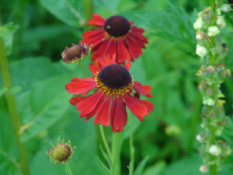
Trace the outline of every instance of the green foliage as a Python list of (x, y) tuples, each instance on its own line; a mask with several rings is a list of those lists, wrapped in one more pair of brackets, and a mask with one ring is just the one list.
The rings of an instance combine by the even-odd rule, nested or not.
[(10, 23), (1, 27), (0, 28), (0, 37), (3, 37), (5, 49), (6, 49), (6, 54), (9, 55), (10, 55), (12, 51), (13, 35), (16, 31), (18, 27), (12, 23)]
[(40, 0), (41, 5), (45, 7), (46, 9), (60, 20), (65, 23), (73, 27), (79, 27), (80, 23), (83, 24), (83, 18), (79, 12), (80, 3), (78, 3), (82, 1), (66, 0)]

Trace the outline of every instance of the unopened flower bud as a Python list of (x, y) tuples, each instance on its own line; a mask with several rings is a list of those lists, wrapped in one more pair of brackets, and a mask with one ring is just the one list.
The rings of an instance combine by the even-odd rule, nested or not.
[(51, 147), (53, 148), (52, 149), (48, 151), (49, 158), (50, 158), (52, 162), (57, 163), (62, 163), (68, 161), (72, 156), (75, 148), (72, 147), (70, 141), (66, 143), (64, 143), (64, 140), (60, 142), (59, 143), (59, 138), (58, 141), (56, 145)]
[(199, 169), (199, 170), (201, 173), (205, 173), (208, 172), (208, 168), (207, 165), (201, 165)]
[(210, 26), (208, 29), (208, 35), (211, 36), (215, 36), (220, 33), (220, 31), (217, 26)]
[(221, 10), (224, 12), (229, 12), (231, 10), (231, 6), (228, 4), (224, 4), (221, 6)]
[(219, 156), (220, 155), (222, 151), (221, 148), (216, 145), (212, 145), (209, 149), (209, 153), (215, 156)]
[(204, 57), (207, 53), (207, 49), (204, 47), (198, 44), (197, 45), (196, 50), (196, 54), (201, 57)]
[(68, 48), (67, 46), (66, 49), (62, 52), (61, 56), (62, 54), (63, 59), (62, 61), (69, 63), (73, 62), (74, 61), (79, 61), (80, 59), (88, 54), (88, 47), (81, 44), (79, 45), (72, 44), (72, 47)]

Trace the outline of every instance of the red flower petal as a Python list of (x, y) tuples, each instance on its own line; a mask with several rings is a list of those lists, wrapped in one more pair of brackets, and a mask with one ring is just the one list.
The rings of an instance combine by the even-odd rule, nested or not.
[(131, 57), (122, 39), (118, 39), (117, 42), (117, 62), (119, 63), (123, 63), (127, 60), (131, 60)]
[(87, 31), (83, 33), (83, 36), (86, 40), (88, 38), (92, 38), (97, 36), (103, 33), (104, 32), (102, 28), (98, 29), (94, 29), (90, 31)]
[(68, 92), (72, 94), (80, 94), (85, 95), (91, 90), (96, 87), (97, 87), (97, 85), (95, 81), (95, 80), (89, 78), (81, 79), (77, 78), (73, 78), (72, 81), (72, 82), (67, 83), (65, 87)]
[(92, 44), (91, 45), (92, 51), (95, 51), (98, 47), (103, 41), (106, 36), (106, 35), (104, 32), (100, 34), (93, 37), (87, 38), (83, 38), (82, 43)]
[(129, 62), (123, 66), (129, 71), (131, 66), (131, 63), (133, 62)]
[(126, 92), (124, 95), (124, 99), (126, 104), (133, 114), (141, 121), (145, 120), (144, 119), (143, 116), (148, 115), (148, 111), (146, 106), (140, 103), (137, 98), (127, 94)]
[(147, 107), (147, 112), (149, 113), (153, 111), (154, 110), (154, 106), (153, 103), (150, 102), (145, 100), (141, 100), (136, 97), (135, 98), (134, 100), (142, 104)]
[[(86, 121), (95, 115), (104, 102), (106, 97), (106, 96), (107, 95), (103, 94), (98, 103), (95, 107), (90, 113), (86, 114), (86, 117), (84, 121)], [(85, 116), (80, 116), (82, 118)]]
[(116, 97), (117, 96), (113, 96), (113, 99), (111, 109), (110, 117), (111, 123), (111, 127), (114, 133), (115, 132), (119, 132), (123, 131), (124, 127), (127, 123), (127, 114), (125, 105), (123, 101), (122, 96)]
[(98, 48), (99, 49), (95, 51), (91, 58), (92, 60), (93, 61), (102, 56), (105, 51), (106, 48), (109, 43), (108, 44), (109, 40), (104, 40), (100, 45)]
[(116, 44), (116, 40), (115, 39), (111, 39), (111, 44), (109, 48), (108, 54), (112, 56), (115, 55), (116, 55), (116, 48), (117, 48)]
[(129, 37), (132, 38), (141, 48), (145, 48), (145, 42), (144, 42), (141, 40), (139, 40), (141, 39), (136, 36), (131, 32), (130, 32), (127, 37), (128, 39)]
[(94, 19), (90, 19), (88, 20), (91, 25), (99, 26), (103, 26), (105, 22), (105, 19), (99, 15), (97, 14), (93, 14), (92, 18)]
[(69, 101), (72, 105), (76, 105), (82, 100), (87, 97), (83, 97), (77, 96), (79, 97), (72, 97)]
[(144, 29), (140, 28), (134, 26), (134, 27), (131, 28), (132, 32), (132, 34), (133, 34), (142, 41), (146, 43), (148, 43), (148, 39), (141, 34), (144, 32)]
[(128, 48), (130, 53), (133, 58), (138, 58), (138, 56), (142, 54), (142, 51), (140, 47), (137, 43), (136, 41), (129, 37), (127, 37), (128, 44)]
[(137, 91), (135, 92), (137, 92), (148, 97), (153, 97), (153, 95), (148, 93), (151, 92), (152, 89), (151, 88), (149, 85), (141, 85), (139, 82), (135, 81), (134, 84), (133, 88)]
[(97, 114), (94, 121), (94, 124), (99, 124), (97, 123), (104, 125), (104, 126), (108, 126), (109, 124), (109, 116), (110, 110), (111, 96), (108, 96), (108, 97), (104, 103), (102, 105), (97, 112)]
[(94, 75), (101, 70), (98, 60), (97, 62), (97, 59), (95, 63), (90, 63), (89, 68), (92, 74)]
[(98, 91), (93, 94), (87, 97), (83, 100), (81, 101), (77, 104), (77, 108), (76, 108), (79, 112), (80, 110), (80, 117), (83, 117), (89, 114), (93, 111), (100, 100), (103, 94), (102, 92)]

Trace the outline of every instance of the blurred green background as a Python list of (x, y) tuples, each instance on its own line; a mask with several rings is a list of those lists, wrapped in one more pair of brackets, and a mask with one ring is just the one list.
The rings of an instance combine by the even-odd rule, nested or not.
[[(86, 122), (79, 118), (79, 112), (75, 110), (75, 106), (71, 106), (68, 101), (71, 95), (67, 93), (64, 87), (73, 77), (84, 77), (78, 65), (67, 65), (61, 61), (61, 53), (66, 46), (70, 47), (72, 43), (78, 44), (82, 38), (82, 34), (85, 30), (85, 18), (82, 0), (1, 0), (0, 5), (1, 19), (0, 36), (3, 37), (9, 63), (14, 88), (9, 93), (15, 94), (20, 115), (23, 125), (30, 123), (30, 127), (25, 129), (20, 138), (27, 144), (29, 154), (30, 170), (32, 175), (65, 175), (64, 165), (56, 165), (51, 163), (46, 153), (50, 146), (51, 141), (54, 145), (59, 136), (77, 146), (75, 153), (69, 164), (76, 175), (106, 175), (105, 170), (99, 161), (98, 157), (106, 164), (100, 149), (101, 142), (98, 136), (98, 130), (92, 119)], [(197, 88), (199, 80), (195, 75), (200, 66), (199, 58), (195, 54), (195, 32), (192, 25), (199, 11), (209, 4), (207, 0), (174, 0), (170, 2), (166, 0), (93, 0), (93, 11), (106, 18), (116, 14), (124, 16), (129, 20), (134, 21), (134, 25), (145, 28), (145, 36), (150, 40), (141, 56), (132, 65), (130, 72), (138, 82), (152, 86), (154, 98), (148, 99), (154, 103), (154, 112), (141, 123), (134, 116), (134, 135), (136, 175), (200, 175), (199, 168), (202, 162), (198, 154), (199, 143), (195, 140), (196, 134), (201, 130), (200, 126), (201, 98)], [(0, 78), (0, 175), (19, 175), (19, 160), (12, 126), (10, 122), (9, 115), (3, 93), (3, 84)], [(233, 87), (232, 78), (227, 78), (222, 88), (227, 100), (225, 107), (226, 112), (229, 117), (229, 124), (224, 131), (223, 139), (228, 141), (229, 145), (233, 148), (232, 115)], [(233, 72), (233, 32), (232, 28), (233, 20), (233, 12), (226, 15), (227, 26), (222, 34), (224, 41), (228, 44), (229, 54), (226, 59), (226, 64)], [(129, 129), (127, 124), (124, 133), (124, 139), (121, 156), (122, 175), (128, 174), (129, 157)], [(233, 154), (226, 159), (219, 175), (232, 175), (233, 169)], [(111, 131), (109, 126), (106, 130), (109, 143), (111, 142)], [(84, 60), (84, 64), (87, 70), (90, 62), (90, 57)]]

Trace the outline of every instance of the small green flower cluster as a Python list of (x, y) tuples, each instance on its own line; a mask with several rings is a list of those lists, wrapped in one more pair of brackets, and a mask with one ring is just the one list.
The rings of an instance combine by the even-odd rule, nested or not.
[(224, 126), (228, 124), (227, 118), (225, 114), (223, 106), (225, 102), (224, 97), (220, 89), (220, 87), (223, 82), (225, 77), (230, 75), (230, 70), (225, 68), (225, 59), (227, 51), (227, 47), (225, 43), (222, 42), (220, 35), (221, 31), (226, 25), (223, 14), (230, 11), (230, 5), (214, 1), (211, 7), (208, 7), (199, 13), (196, 21), (193, 25), (194, 29), (196, 29), (196, 37), (197, 41), (196, 54), (200, 56), (202, 65), (196, 75), (200, 77), (201, 79), (199, 86), (200, 91), (202, 96), (202, 100), (203, 105), (201, 117), (202, 117), (202, 122), (201, 127), (205, 129), (195, 137), (202, 144), (200, 149), (200, 153), (204, 163), (200, 168), (201, 173), (205, 173), (208, 171), (213, 172), (219, 170), (222, 162), (231, 152), (230, 148), (226, 142), (221, 140), (216, 140), (222, 133)]

